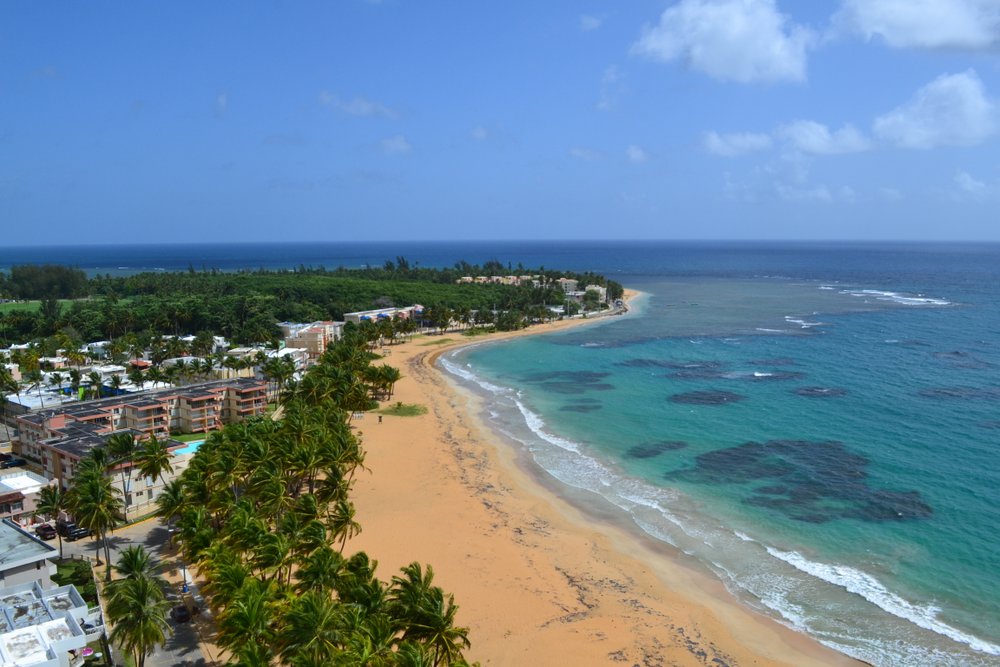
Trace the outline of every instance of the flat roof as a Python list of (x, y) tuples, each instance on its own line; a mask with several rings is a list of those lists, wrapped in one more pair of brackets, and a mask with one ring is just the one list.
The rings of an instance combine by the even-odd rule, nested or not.
[(24, 564), (34, 562), (59, 555), (57, 549), (35, 538), (9, 520), (5, 520), (0, 523), (0, 569), (4, 570)]

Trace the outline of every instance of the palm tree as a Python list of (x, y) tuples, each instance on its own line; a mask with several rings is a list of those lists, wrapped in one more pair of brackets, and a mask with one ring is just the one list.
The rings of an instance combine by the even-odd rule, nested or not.
[(274, 610), (270, 590), (267, 586), (258, 580), (251, 578), (246, 581), (244, 585), (218, 617), (218, 635), (217, 640), (220, 646), (234, 651), (244, 643), (258, 643), (266, 646), (272, 644), (274, 633), (272, 625), (274, 618)]
[(279, 637), (282, 657), (287, 664), (299, 664), (303, 660), (310, 664), (330, 664), (345, 640), (341, 618), (341, 606), (323, 591), (311, 590), (294, 599), (282, 619), (285, 626)]
[[(36, 505), (35, 514), (43, 514), (54, 522), (58, 521), (62, 512), (66, 509), (66, 495), (59, 486), (55, 485), (44, 486), (40, 491)], [(63, 556), (62, 535), (57, 530), (60, 556), (60, 560)]]
[(82, 375), (78, 368), (71, 368), (69, 371), (69, 377), (71, 389), (74, 396), (78, 396)]
[(130, 655), (136, 667), (144, 667), (146, 658), (153, 653), (155, 646), (163, 644), (169, 631), (167, 616), (169, 604), (165, 599), (163, 590), (159, 582), (152, 578), (143, 577), (120, 580), (120, 585), (114, 588), (114, 594), (108, 596), (107, 611), (108, 619), (113, 627), (109, 639)]
[(164, 481), (163, 473), (173, 473), (172, 461), (173, 457), (165, 441), (159, 440), (155, 435), (151, 435), (138, 452), (135, 458), (135, 462), (141, 475), (147, 478)]
[(451, 665), (462, 658), (462, 650), (469, 648), (468, 629), (454, 626), (454, 618), (458, 608), (450, 595), (446, 597), (440, 588), (432, 585), (433, 569), (427, 566), (425, 575), (418, 563), (414, 562), (402, 569), (404, 577), (394, 576), (388, 597), (390, 610), (403, 631), (403, 640), (412, 639), (426, 644), (432, 650), (435, 665)]
[(137, 449), (137, 444), (134, 434), (128, 431), (121, 431), (112, 434), (107, 439), (106, 444), (108, 453), (112, 458), (113, 464), (118, 464), (119, 471), (121, 478), (121, 489), (124, 496), (126, 513), (131, 502), (131, 473), (133, 462)]
[(123, 580), (141, 578), (155, 578), (153, 564), (150, 554), (140, 545), (132, 545), (121, 551), (118, 560), (113, 569)]
[(100, 397), (101, 391), (102, 377), (100, 373), (92, 370), (87, 376), (91, 388), (92, 396), (95, 399)]
[(128, 372), (127, 376), (131, 383), (138, 388), (141, 388), (145, 380), (145, 375), (144, 371), (140, 368), (136, 367)]
[(62, 385), (65, 378), (62, 373), (58, 372), (54, 372), (50, 374), (50, 381), (56, 384), (58, 388), (59, 393), (62, 394)]
[(116, 373), (111, 376), (109, 384), (114, 391), (115, 395), (119, 395), (122, 382), (122, 376)]
[(74, 479), (74, 483), (68, 494), (67, 506), (78, 524), (93, 531), (103, 542), (106, 566), (106, 580), (110, 581), (111, 573), (109, 538), (109, 532), (113, 530), (122, 516), (122, 502), (120, 493), (103, 471), (94, 466), (81, 468)]
[(182, 483), (180, 480), (173, 480), (166, 484), (156, 499), (157, 513), (163, 520), (169, 523), (180, 516), (187, 504), (187, 499), (184, 494)]

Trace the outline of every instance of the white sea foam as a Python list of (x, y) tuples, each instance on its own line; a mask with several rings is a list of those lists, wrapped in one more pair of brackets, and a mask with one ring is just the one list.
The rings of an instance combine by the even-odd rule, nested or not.
[(442, 357), (440, 360), (441, 365), (449, 372), (494, 394), (506, 393), (510, 391), (509, 389), (495, 385), (481, 378), (469, 370), (456, 364), (447, 357)]
[(786, 331), (781, 329), (766, 328), (758, 327), (757, 326), (756, 330), (761, 332), (770, 333), (786, 333)]
[(802, 328), (807, 329), (813, 327), (827, 325), (823, 322), (813, 322), (803, 319), (792, 316), (785, 316), (785, 321), (789, 323), (798, 325)]
[(929, 605), (922, 605), (911, 603), (888, 589), (874, 577), (860, 570), (842, 565), (832, 565), (811, 561), (795, 551), (788, 552), (764, 545), (768, 553), (801, 571), (860, 596), (885, 611), (927, 630), (946, 636), (953, 640), (967, 645), (978, 651), (994, 655), (1000, 656), (1000, 647), (946, 624), (938, 618), (939, 608)]
[(877, 300), (895, 303), (908, 306), (933, 306), (938, 307), (952, 305), (951, 302), (941, 298), (935, 298), (927, 297), (921, 294), (907, 294), (898, 292), (868, 289), (843, 290), (839, 293), (860, 298), (872, 298)]

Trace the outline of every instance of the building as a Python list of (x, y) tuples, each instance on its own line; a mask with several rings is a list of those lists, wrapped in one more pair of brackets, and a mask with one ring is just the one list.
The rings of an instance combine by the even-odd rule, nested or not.
[(310, 323), (300, 323), (282, 322), (278, 325), (283, 334), (283, 338), (286, 348), (306, 349), (309, 359), (316, 359), (324, 353), (330, 343), (340, 339), (343, 331), (343, 322), (327, 321), (318, 321)]
[(26, 521), (34, 514), (40, 491), (51, 484), (51, 480), (45, 478), (35, 473), (24, 470), (17, 470), (0, 474), (0, 519), (10, 519), (20, 522)]
[(105, 632), (99, 608), (89, 609), (73, 584), (49, 589), (36, 583), (7, 585), (0, 587), (0, 667), (78, 667), (84, 664), (82, 650), (88, 642), (95, 641)]
[(566, 278), (559, 278), (556, 282), (557, 286), (564, 292), (574, 292), (578, 291), (578, 281), (574, 279)]
[[(147, 393), (77, 403), (56, 409), (41, 410), (17, 416), (18, 435), (12, 442), (13, 452), (40, 465), (46, 477), (56, 480), (64, 488), (68, 488), (80, 462), (96, 447), (105, 445), (109, 436), (119, 432), (131, 432), (138, 441), (152, 436), (169, 440), (170, 433), (204, 433), (267, 412), (267, 384), (254, 379), (239, 378), (205, 383)], [(151, 505), (162, 486), (180, 472), (179, 467), (169, 479), (134, 479), (130, 469), (124, 476), (115, 473), (112, 477), (124, 494), (127, 515), (140, 514)], [(171, 441), (167, 444), (175, 453), (186, 448), (184, 443)]]
[(344, 315), (346, 322), (351, 322), (358, 324), (364, 321), (375, 321), (383, 319), (410, 319), (416, 315), (420, 315), (423, 311), (423, 306), (415, 304), (411, 306), (396, 308), (395, 307), (348, 313)]
[(58, 557), (58, 549), (40, 540), (9, 519), (5, 519), (0, 522), (0, 586), (37, 583), (44, 588), (51, 586), (51, 577), (57, 570), (53, 559)]

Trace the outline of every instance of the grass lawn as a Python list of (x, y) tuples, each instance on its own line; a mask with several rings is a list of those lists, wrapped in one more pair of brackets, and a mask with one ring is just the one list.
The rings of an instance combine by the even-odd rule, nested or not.
[(392, 406), (376, 410), (376, 414), (391, 416), (401, 416), (405, 417), (412, 416), (417, 416), (426, 414), (428, 410), (426, 406), (418, 404), (406, 404), (399, 402)]
[(431, 346), (445, 344), (450, 342), (454, 339), (448, 338), (439, 338), (437, 339), (420, 343), (421, 346)]
[(73, 584), (89, 606), (97, 606), (98, 602), (95, 583), (93, 577), (91, 563), (87, 560), (64, 559), (57, 562), (57, 573), (51, 578), (59, 585)]
[(211, 432), (207, 433), (194, 433), (179, 435), (172, 435), (171, 439), (182, 442), (189, 442), (199, 440), (205, 440)]

